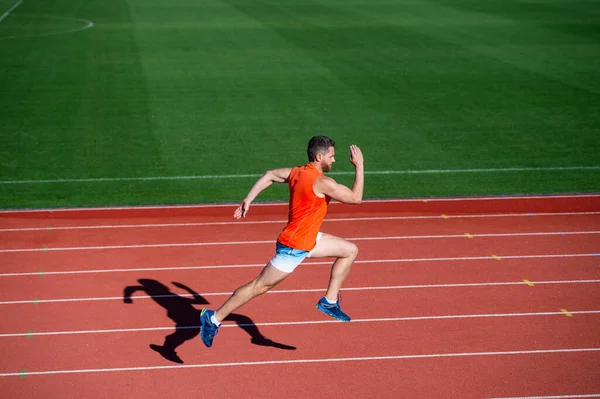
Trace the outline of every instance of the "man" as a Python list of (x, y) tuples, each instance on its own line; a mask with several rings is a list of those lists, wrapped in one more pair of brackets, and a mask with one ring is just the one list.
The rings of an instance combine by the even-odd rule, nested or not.
[(203, 309), (201, 313), (201, 337), (204, 344), (210, 348), (221, 323), (229, 314), (257, 296), (266, 292), (288, 277), (297, 266), (306, 258), (337, 257), (333, 264), (328, 287), (324, 297), (317, 302), (317, 309), (341, 321), (349, 322), (350, 318), (340, 308), (338, 297), (342, 285), (358, 253), (357, 245), (338, 237), (319, 232), (331, 198), (347, 204), (359, 204), (362, 200), (364, 181), (363, 154), (355, 144), (350, 147), (350, 162), (355, 166), (355, 177), (352, 189), (338, 183), (333, 179), (322, 174), (330, 171), (335, 160), (334, 141), (327, 136), (314, 136), (309, 142), (307, 151), (309, 163), (304, 166), (276, 169), (268, 171), (256, 182), (238, 208), (234, 211), (234, 218), (246, 217), (251, 204), (260, 193), (274, 182), (289, 184), (290, 194), (288, 223), (278, 237), (275, 255), (255, 279), (235, 290), (231, 297), (216, 311)]

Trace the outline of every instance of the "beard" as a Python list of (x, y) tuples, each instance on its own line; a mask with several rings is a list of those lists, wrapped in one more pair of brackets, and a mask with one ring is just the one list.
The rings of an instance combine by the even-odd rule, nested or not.
[(323, 172), (330, 172), (332, 168), (332, 165), (324, 164), (321, 165)]

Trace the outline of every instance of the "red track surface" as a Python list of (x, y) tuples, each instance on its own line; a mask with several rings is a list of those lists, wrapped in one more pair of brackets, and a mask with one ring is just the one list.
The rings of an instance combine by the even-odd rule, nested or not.
[[(237, 322), (226, 321), (211, 350), (204, 347), (197, 335), (197, 309), (219, 306), (236, 287), (254, 277), (272, 254), (276, 234), (285, 225), (286, 205), (256, 205), (243, 223), (231, 220), (232, 206), (0, 212), (0, 305), (3, 317), (0, 327), (0, 391), (5, 398), (196, 398), (200, 397), (251, 398), (325, 397), (434, 398), (485, 398), (543, 396), (600, 398), (600, 195), (583, 196), (457, 199), (367, 202), (354, 208), (333, 203), (322, 230), (356, 241), (361, 252), (345, 285), (342, 307), (354, 318), (351, 323), (334, 322), (313, 308), (326, 286), (331, 259), (307, 260), (292, 276), (273, 291), (238, 310)], [(187, 327), (176, 332), (182, 364), (171, 362), (149, 348), (149, 344), (163, 344), (165, 337), (175, 332), (175, 325)], [(123, 302), (124, 287), (139, 286), (138, 279), (151, 279), (166, 285), (165, 291), (133, 292), (131, 305)], [(273, 346), (255, 345), (250, 336), (268, 338)], [(190, 292), (172, 284), (180, 282), (199, 295), (194, 302)]]

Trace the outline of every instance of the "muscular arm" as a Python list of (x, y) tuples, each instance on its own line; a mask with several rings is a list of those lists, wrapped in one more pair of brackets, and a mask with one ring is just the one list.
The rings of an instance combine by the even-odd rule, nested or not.
[(265, 174), (258, 179), (240, 205), (234, 213), (234, 218), (238, 219), (241, 217), (245, 217), (250, 205), (260, 193), (275, 182), (282, 183), (286, 182), (293, 168), (280, 168), (267, 171)]
[(351, 151), (351, 156), (350, 161), (355, 167), (355, 179), (351, 189), (343, 185), (339, 184), (333, 179), (326, 176), (321, 177), (315, 182), (314, 187), (315, 193), (318, 195), (326, 195), (343, 203), (352, 204), (359, 204), (362, 200), (364, 185), (364, 165), (362, 153), (358, 147), (354, 145), (350, 147)]
[(328, 196), (340, 202), (348, 204), (360, 204), (362, 200), (364, 180), (362, 172), (355, 179), (352, 189), (338, 183), (332, 178), (325, 176), (318, 179), (315, 183), (315, 191), (318, 195), (320, 193)]

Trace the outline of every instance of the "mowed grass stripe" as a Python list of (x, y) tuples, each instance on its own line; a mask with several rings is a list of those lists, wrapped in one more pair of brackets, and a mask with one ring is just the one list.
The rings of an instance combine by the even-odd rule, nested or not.
[[(445, 170), (531, 168), (516, 176), (511, 171), (485, 176), (380, 174), (369, 176), (364, 195), (369, 198), (392, 197), (577, 192), (596, 192), (600, 189), (595, 170), (577, 170), (569, 168), (596, 164), (600, 141), (596, 132), (600, 121), (596, 68), (599, 59), (595, 28), (598, 14), (586, 11), (588, 3), (556, 1), (536, 8), (525, 2), (508, 1), (506, 7), (469, 0), (443, 1), (322, 1), (210, 0), (199, 3), (186, 0), (129, 1), (101, 8), (85, 2), (63, 0), (36, 11), (92, 19), (97, 25), (74, 40), (43, 42), (47, 51), (66, 55), (65, 46), (85, 46), (83, 61), (70, 60), (84, 75), (68, 85), (47, 86), (49, 73), (21, 61), (43, 44), (35, 41), (10, 48), (11, 58), (0, 65), (14, 77), (11, 94), (3, 100), (13, 133), (2, 137), (0, 181), (48, 180), (51, 184), (41, 187), (0, 187), (0, 208), (156, 204), (238, 201), (250, 189), (252, 179), (197, 179), (165, 180), (163, 176), (232, 176), (254, 174), (269, 168), (305, 163), (305, 143), (314, 134), (328, 134), (337, 140), (339, 182), (352, 184), (348, 146), (354, 142), (362, 147), (369, 171)], [(104, 183), (96, 187), (81, 181), (66, 187), (55, 180), (80, 178), (128, 180)], [(25, 65), (25, 74), (38, 83), (42, 96), (19, 89), (28, 85), (17, 65)], [(285, 187), (277, 186), (260, 196), (264, 200), (286, 200)], [(70, 87), (67, 93), (54, 90)], [(558, 165), (566, 169), (547, 170)]]
[[(0, 175), (15, 178), (42, 177), (59, 174), (75, 176), (83, 171), (89, 176), (117, 175), (124, 170), (144, 170), (149, 174), (162, 173), (160, 152), (154, 139), (151, 115), (148, 105), (144, 73), (140, 62), (129, 10), (126, 2), (110, 0), (98, 7), (95, 2), (63, 0), (47, 3), (25, 0), (14, 15), (19, 26), (13, 26), (16, 35), (27, 35), (32, 37), (0, 41), (3, 95), (0, 101), (3, 111), (3, 137), (0, 151), (3, 159)], [(75, 26), (66, 19), (82, 16), (97, 23), (95, 28), (82, 32), (35, 38), (60, 28)], [(67, 199), (72, 193), (51, 187), (48, 194)], [(41, 193), (24, 191), (13, 195), (24, 195), (24, 201)], [(11, 26), (0, 33), (3, 36), (12, 36)], [(11, 201), (13, 193), (1, 192), (4, 201), (4, 193)]]

